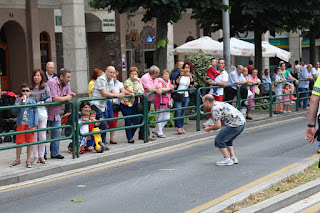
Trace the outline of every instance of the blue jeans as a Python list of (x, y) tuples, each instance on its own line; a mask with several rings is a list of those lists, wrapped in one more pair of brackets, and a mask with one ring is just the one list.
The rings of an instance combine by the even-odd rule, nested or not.
[(216, 137), (215, 140), (215, 146), (219, 148), (226, 148), (226, 146), (233, 146), (233, 141), (244, 129), (245, 125), (240, 125), (242, 126), (234, 127), (226, 126), (222, 127), (219, 133)]
[[(121, 112), (122, 112), (124, 116), (133, 115), (139, 114), (137, 110), (136, 109), (136, 102), (133, 103), (135, 104), (131, 107), (128, 106), (121, 103), (120, 106)], [(137, 118), (129, 118), (125, 119), (125, 126), (137, 125), (140, 124), (140, 117), (135, 117)], [(130, 129), (125, 129), (126, 133), (126, 136), (128, 141), (132, 139), (133, 138), (137, 128), (128, 128)]]
[[(175, 108), (179, 108), (188, 106), (190, 99), (189, 97), (185, 97), (183, 102), (175, 102), (174, 104)], [(177, 119), (179, 120), (175, 120), (175, 126), (178, 128), (182, 128), (184, 124), (184, 119)], [(186, 110), (184, 109), (182, 110), (176, 110), (175, 117), (181, 117), (185, 116), (185, 112)]]
[[(92, 105), (91, 108), (93, 110), (96, 112), (96, 120), (99, 120), (101, 118), (105, 119), (106, 118), (105, 113), (106, 112), (103, 112), (94, 105)], [(102, 130), (106, 130), (107, 128), (106, 122), (100, 122), (99, 128)], [(105, 145), (106, 143), (106, 133), (101, 133), (102, 141)]]
[[(308, 99), (303, 99), (303, 100), (299, 100), (299, 107), (301, 107), (301, 102), (303, 101), (303, 108), (307, 108), (308, 106)], [(308, 93), (301, 93), (300, 95), (299, 93), (299, 98), (303, 98), (308, 97)], [(300, 92), (309, 90), (306, 88), (299, 88), (299, 90)]]
[[(59, 149), (60, 141), (50, 142), (50, 147), (51, 157), (57, 157), (55, 156), (59, 155)], [(60, 138), (61, 136), (62, 128), (58, 129), (51, 130), (51, 139), (53, 139)], [(59, 119), (56, 121), (48, 121), (48, 127), (54, 127), (61, 126), (61, 119), (59, 115)]]

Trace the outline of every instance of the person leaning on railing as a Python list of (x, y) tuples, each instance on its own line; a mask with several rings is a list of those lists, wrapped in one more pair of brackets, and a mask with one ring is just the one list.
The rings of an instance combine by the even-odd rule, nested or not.
[[(45, 75), (43, 71), (39, 69), (35, 69), (33, 72), (32, 77), (32, 89), (30, 97), (38, 103), (47, 103), (52, 102), (52, 100), (49, 86), (47, 85)], [(33, 151), (34, 159), (32, 163), (34, 165), (38, 163), (39, 162), (43, 164), (46, 164), (46, 160), (44, 158), (45, 148), (45, 144), (36, 144), (38, 145), (33, 145)], [(47, 111), (45, 110), (45, 115), (40, 116), (40, 112), (39, 114), (38, 119), (38, 127), (39, 129), (48, 127), (47, 126)], [(46, 140), (46, 131), (41, 131), (39, 132), (35, 132), (34, 137), (34, 141), (42, 141)], [(46, 107), (42, 106), (44, 110)]]
[[(280, 75), (283, 75), (284, 76), (286, 80), (294, 80), (294, 81), (296, 85), (298, 84), (298, 80), (291, 75), (289, 71), (289, 70), (286, 69), (286, 67), (285, 63), (281, 63), (280, 66)], [(290, 89), (292, 94), (294, 91), (294, 85), (293, 83), (289, 83)], [(291, 100), (296, 100), (297, 98), (292, 95), (290, 97)]]
[[(258, 77), (258, 71), (257, 69), (253, 69), (251, 73), (251, 76), (249, 73), (248, 78), (252, 83), (252, 84), (256, 84), (250, 86), (249, 89), (252, 93), (252, 95), (248, 97), (250, 99), (255, 98), (256, 91), (256, 87), (261, 83), (261, 81)], [(250, 116), (250, 111), (255, 109), (253, 108), (255, 107), (249, 107), (248, 109), (247, 107), (247, 112), (246, 119), (251, 120), (253, 119)], [(248, 105), (250, 106), (254, 106), (255, 104), (255, 100), (248, 100)]]
[(308, 93), (305, 92), (308, 91), (310, 82), (313, 78), (311, 70), (312, 70), (312, 66), (313, 65), (309, 64), (307, 65), (307, 69), (303, 70), (301, 74), (300, 73), (300, 77), (298, 85), (299, 92), (303, 92), (304, 93), (300, 93), (299, 98), (306, 98), (301, 100), (299, 100), (299, 106), (301, 109), (301, 103), (303, 100), (303, 108), (305, 109), (309, 109), (308, 105), (308, 101), (307, 96), (308, 98)]
[[(156, 110), (157, 111), (161, 111), (169, 109), (169, 101), (171, 97), (171, 93), (165, 93), (167, 94), (155, 95), (154, 106)], [(158, 79), (159, 85), (162, 89), (162, 91), (169, 91), (174, 89), (174, 87), (171, 82), (169, 76), (170, 78), (170, 72), (168, 69), (164, 69), (161, 74), (161, 78)], [(156, 126), (154, 130), (154, 134), (159, 137), (161, 138), (165, 138), (166, 137), (163, 133), (163, 129), (168, 121), (163, 121), (165, 122), (156, 123)], [(160, 113), (156, 114), (156, 119), (157, 121), (170, 119), (170, 112), (162, 112), (164, 113)]]
[[(135, 98), (135, 95), (141, 95), (144, 93), (144, 89), (139, 81), (138, 74), (138, 68), (136, 67), (131, 67), (129, 70), (129, 77), (124, 83), (124, 87), (126, 91), (126, 95), (130, 95), (133, 97), (128, 97), (122, 98), (120, 105), (120, 108), (123, 115), (126, 116), (140, 114), (137, 109), (137, 105), (139, 97)], [(125, 129), (128, 142), (133, 144), (135, 142), (133, 138), (137, 128), (133, 128)], [(137, 125), (140, 124), (141, 117), (135, 117), (133, 118), (126, 118), (125, 121), (125, 126)]]
[(91, 76), (91, 80), (88, 85), (88, 90), (89, 98), (92, 98), (92, 94), (96, 80), (99, 77), (103, 74), (104, 74), (104, 71), (103, 71), (99, 69), (94, 69), (92, 72)]

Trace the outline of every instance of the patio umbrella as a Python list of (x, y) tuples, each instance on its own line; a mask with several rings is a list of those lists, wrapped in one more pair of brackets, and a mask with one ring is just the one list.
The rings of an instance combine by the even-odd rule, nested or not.
[(266, 57), (277, 57), (283, 60), (288, 62), (291, 57), (291, 53), (275, 46), (271, 45), (269, 42), (263, 41), (262, 43), (262, 47), (263, 47), (267, 50), (261, 54), (263, 55), (261, 56)]
[[(255, 52), (255, 45), (252, 43), (235, 38), (231, 38), (230, 41), (230, 47), (237, 49), (241, 51), (241, 56), (254, 56)], [(265, 51), (267, 50), (264, 48), (262, 48), (263, 53)]]
[[(203, 54), (213, 55), (217, 55), (222, 56), (223, 54), (223, 44), (210, 38), (210, 37), (205, 36), (200, 38), (186, 43), (176, 48), (170, 52), (170, 55), (191, 55), (205, 53)], [(231, 55), (240, 55), (240, 51), (236, 49), (232, 48), (230, 48)]]

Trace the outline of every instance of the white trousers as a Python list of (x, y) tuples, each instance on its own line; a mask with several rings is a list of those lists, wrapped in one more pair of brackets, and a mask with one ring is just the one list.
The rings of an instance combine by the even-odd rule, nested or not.
[[(38, 145), (33, 145), (33, 154), (35, 158), (43, 158), (44, 156), (45, 148), (45, 144), (36, 144)], [(47, 140), (46, 139), (46, 131), (41, 131), (39, 132), (35, 132), (34, 137), (34, 142), (41, 141)], [(38, 121), (38, 129), (45, 128), (47, 127), (47, 119), (44, 120)]]
[[(159, 135), (162, 135), (163, 133), (163, 131), (162, 131), (165, 126), (167, 122), (167, 121), (164, 122), (156, 123), (156, 126), (154, 131)], [(161, 120), (165, 120), (170, 118), (170, 112), (162, 112), (164, 113), (160, 113), (156, 114), (156, 117), (157, 121)], [(166, 110), (168, 109), (160, 109), (160, 111)]]

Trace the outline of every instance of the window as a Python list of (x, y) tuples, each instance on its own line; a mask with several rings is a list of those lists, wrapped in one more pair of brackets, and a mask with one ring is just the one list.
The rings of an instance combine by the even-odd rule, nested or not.
[(50, 48), (50, 39), (48, 33), (44, 32), (41, 32), (40, 35), (40, 46), (41, 64), (41, 68), (44, 72), (46, 69), (46, 63), (50, 61), (51, 61)]

